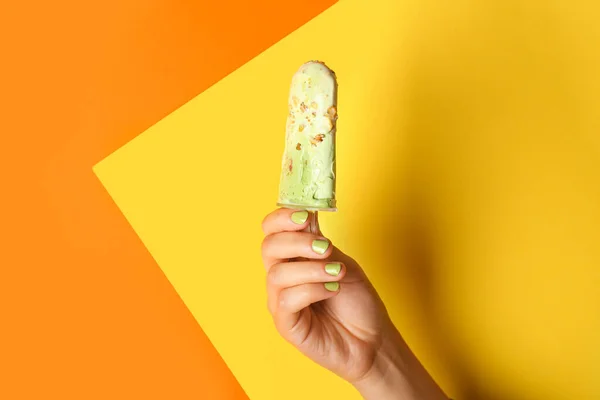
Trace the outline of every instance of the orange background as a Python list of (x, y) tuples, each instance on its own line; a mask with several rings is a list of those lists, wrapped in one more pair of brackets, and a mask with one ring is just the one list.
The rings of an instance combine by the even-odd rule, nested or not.
[(304, 0), (302, 6), (274, 0), (231, 0), (215, 2), (114, 0), (85, 2), (59, 0), (54, 2), (30, 1), (12, 2), (0, 6), (2, 120), (1, 127), (2, 220), (0, 302), (2, 309), (0, 399), (81, 399), (106, 398), (241, 399), (247, 398), (229, 370), (92, 172), (92, 166), (154, 123), (335, 2), (331, 0)]

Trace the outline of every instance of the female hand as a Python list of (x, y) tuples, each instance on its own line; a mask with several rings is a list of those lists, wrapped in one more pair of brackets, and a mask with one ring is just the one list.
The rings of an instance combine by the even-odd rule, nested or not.
[(337, 374), (354, 385), (366, 398), (379, 400), (394, 399), (447, 399), (407, 347), (390, 320), (384, 305), (359, 265), (352, 259), (343, 253), (319, 232), (315, 234), (302, 231), (308, 227), (310, 214), (305, 211), (279, 209), (266, 216), (262, 225), (265, 236), (262, 246), (262, 255), (267, 274), (268, 307), (278, 331), (282, 337), (315, 362)]

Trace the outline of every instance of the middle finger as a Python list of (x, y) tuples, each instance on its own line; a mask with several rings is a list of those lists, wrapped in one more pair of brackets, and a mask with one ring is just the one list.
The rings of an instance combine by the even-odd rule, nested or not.
[(333, 246), (329, 240), (320, 236), (305, 232), (280, 232), (266, 237), (263, 242), (262, 247), (262, 251), (263, 261), (267, 270), (273, 265), (280, 262), (294, 258), (321, 259), (325, 259), (331, 255)]

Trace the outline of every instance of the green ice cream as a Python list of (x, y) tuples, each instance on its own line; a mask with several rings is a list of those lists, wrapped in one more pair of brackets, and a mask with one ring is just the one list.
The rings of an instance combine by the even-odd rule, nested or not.
[(286, 130), (286, 139), (281, 172), (278, 205), (286, 207), (322, 211), (332, 211), (336, 209), (335, 190), (335, 142), (337, 111), (337, 84), (335, 74), (321, 62), (311, 61), (301, 66), (292, 79), (288, 101), (289, 109)]

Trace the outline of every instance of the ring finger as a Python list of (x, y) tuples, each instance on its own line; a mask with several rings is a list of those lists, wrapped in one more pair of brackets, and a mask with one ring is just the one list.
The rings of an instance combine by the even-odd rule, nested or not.
[(342, 263), (330, 261), (331, 262), (321, 261), (300, 261), (296, 262), (286, 262), (273, 265), (270, 269), (267, 275), (268, 284), (270, 289), (276, 290), (308, 283), (332, 282), (342, 280), (347, 270)]

